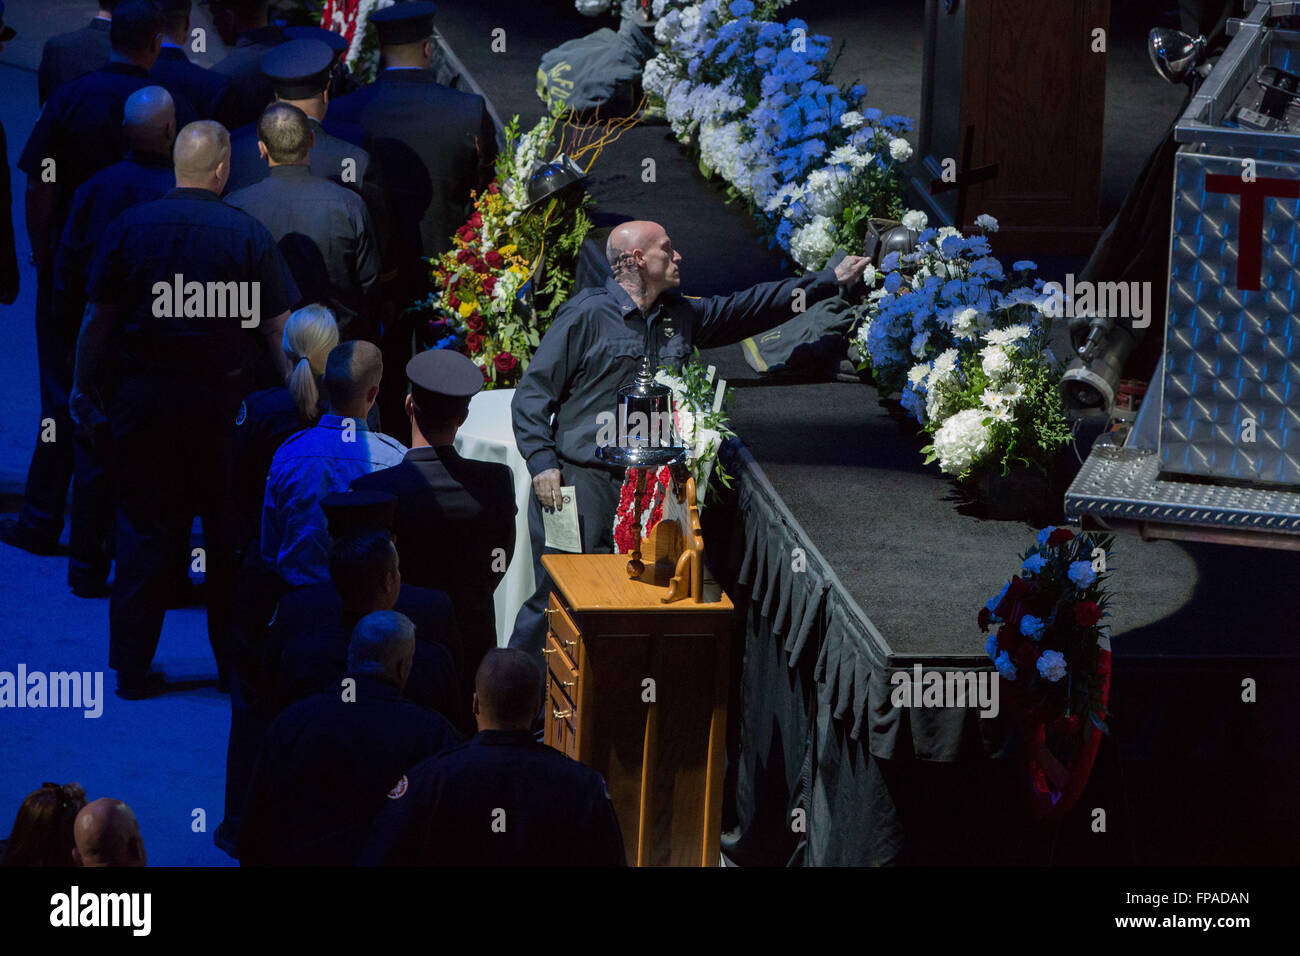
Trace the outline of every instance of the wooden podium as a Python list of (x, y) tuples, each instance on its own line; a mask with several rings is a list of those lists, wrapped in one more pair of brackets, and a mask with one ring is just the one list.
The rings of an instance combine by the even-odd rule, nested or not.
[[(600, 772), (605, 778), (621, 827), (630, 865), (712, 866), (718, 864), (732, 604), (724, 594), (714, 603), (703, 603), (702, 549), (694, 506), (683, 508), (680, 520), (667, 515), (651, 533), (643, 572), (630, 578), (628, 555), (554, 554), (542, 558), (555, 586), (548, 607), (547, 686), (545, 742)], [(694, 481), (687, 481), (683, 499), (695, 502)], [(668, 600), (676, 577), (676, 596)]]
[[(1095, 52), (1097, 29), (1105, 30), (1104, 42), (1109, 44), (1109, 0), (926, 0), (926, 10), (919, 160), (911, 183), (930, 215), (969, 233), (975, 217), (986, 212), (999, 220), (1001, 228), (993, 248), (1025, 253), (1086, 254), (1100, 235), (1099, 206), (1107, 52)], [(957, 182), (943, 182), (944, 161), (949, 160)]]

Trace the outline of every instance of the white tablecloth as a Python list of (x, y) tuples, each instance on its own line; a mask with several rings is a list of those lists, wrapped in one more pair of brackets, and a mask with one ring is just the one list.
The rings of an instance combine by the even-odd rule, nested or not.
[(466, 458), (506, 464), (513, 470), (515, 484), (515, 497), (517, 508), (515, 550), (506, 574), (494, 594), (497, 640), (499, 646), (505, 646), (511, 634), (518, 609), (533, 592), (535, 587), (528, 521), (529, 500), (532, 494), (531, 476), (516, 447), (511, 422), (510, 403), (514, 394), (513, 388), (480, 392), (471, 399), (468, 418), (459, 430), (455, 442), (457, 452)]

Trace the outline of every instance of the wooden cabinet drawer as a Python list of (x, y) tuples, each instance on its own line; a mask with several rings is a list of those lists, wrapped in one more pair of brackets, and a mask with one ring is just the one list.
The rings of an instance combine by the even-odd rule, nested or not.
[(546, 737), (548, 744), (572, 758), (577, 759), (576, 711), (571, 701), (555, 687), (552, 673), (546, 713)]
[(548, 669), (553, 678), (566, 695), (574, 700), (578, 699), (577, 689), (578, 672), (569, 657), (559, 645), (556, 640), (554, 635), (548, 635), (547, 642), (547, 661)]
[(554, 646), (564, 656), (568, 658), (568, 666), (576, 673), (580, 666), (579, 642), (578, 638), (579, 632), (571, 617), (558, 602), (554, 594), (549, 596), (549, 605), (547, 612), (549, 634), (553, 638)]

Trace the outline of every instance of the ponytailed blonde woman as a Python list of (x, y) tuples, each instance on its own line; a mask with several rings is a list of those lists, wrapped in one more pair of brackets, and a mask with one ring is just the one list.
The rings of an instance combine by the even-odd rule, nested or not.
[(339, 331), (333, 312), (324, 306), (313, 303), (290, 314), (283, 333), (282, 347), (291, 371), (286, 385), (252, 393), (244, 400), (236, 424), (236, 491), (240, 514), (240, 544), (246, 554), (258, 552), (261, 512), (267, 476), (274, 453), (288, 437), (317, 423), (324, 410), (321, 383), (329, 353), (339, 343)]

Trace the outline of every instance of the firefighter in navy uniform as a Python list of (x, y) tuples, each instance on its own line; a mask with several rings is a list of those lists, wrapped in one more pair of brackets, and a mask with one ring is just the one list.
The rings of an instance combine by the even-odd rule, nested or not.
[(226, 97), (231, 84), (229, 77), (191, 62), (186, 51), (190, 38), (192, 0), (158, 0), (163, 19), (163, 41), (159, 56), (151, 71), (151, 77), (160, 85), (191, 103), (201, 119), (213, 119), (224, 123), (228, 118), (225, 113)]
[[(126, 135), (122, 125), (125, 100), (136, 91), (153, 84), (148, 74), (159, 53), (161, 21), (151, 0), (125, 0), (117, 5), (110, 31), (112, 58), (108, 64), (56, 88), (39, 117), (17, 164), (27, 175), (27, 228), (37, 276), (35, 319), (41, 395), (41, 422), (54, 421), (54, 440), (37, 440), (30, 464), (24, 504), (16, 522), (6, 522), (0, 536), (7, 543), (39, 555), (53, 553), (62, 531), (65, 500), (74, 462), (67, 408), (72, 344), (61, 334), (54, 313), (53, 268), (57, 245), (76, 190), (96, 172), (120, 160), (127, 152)], [(177, 127), (195, 118), (192, 105), (173, 95)]]
[(624, 472), (605, 466), (595, 455), (600, 416), (615, 412), (619, 388), (631, 384), (644, 355), (650, 357), (652, 369), (662, 364), (674, 370), (690, 359), (693, 349), (732, 344), (792, 318), (796, 290), (803, 290), (806, 305), (829, 297), (860, 278), (869, 260), (849, 255), (833, 269), (763, 284), (726, 296), (695, 298), (679, 295), (681, 257), (661, 225), (651, 222), (628, 222), (612, 231), (605, 250), (613, 273), (602, 286), (586, 289), (561, 307), (518, 386), (511, 405), (517, 446), (533, 478), (534, 492), (529, 515), (537, 591), (519, 610), (509, 644), (540, 659), (546, 630), (544, 610), (552, 585), (541, 561), (545, 538), (541, 508), (562, 508), (560, 485), (575, 486), (583, 551), (608, 554), (613, 548), (613, 523)]
[(416, 764), (397, 780), (372, 826), (370, 837), (357, 862), (362, 866), (624, 866), (627, 861), (621, 832), (604, 780), (598, 772), (535, 740), (528, 727), (541, 704), (540, 676), (530, 658), (518, 650), (494, 649), (484, 659), (476, 676), (472, 705), (479, 732), (467, 743)]
[(243, 865), (352, 865), (363, 845), (372, 819), (383, 806), (395, 780), (412, 764), (459, 744), (461, 737), (442, 715), (401, 696), (412, 667), (416, 643), (415, 629), (410, 619), (394, 611), (376, 611), (361, 619), (354, 629), (347, 650), (350, 691), (339, 684), (324, 692), (293, 704), (276, 718), (266, 735), (249, 790), (239, 834), (239, 857)]
[(469, 399), (483, 387), (482, 371), (467, 356), (447, 350), (429, 350), (414, 356), (405, 368), (412, 389), (406, 403), (412, 426), (412, 446), (401, 463), (354, 479), (352, 490), (389, 492), (397, 497), (397, 516), (394, 523), (403, 579), (413, 585), (444, 591), (451, 597), (464, 647), (464, 699), (470, 698), (470, 680), (484, 654), (497, 644), (493, 593), (504, 576), (514, 551), (516, 506), (513, 475), (509, 466), (463, 458), (454, 449), (455, 434), (468, 413)]
[[(282, 382), (289, 372), (281, 344), (285, 320), (299, 293), (272, 236), (254, 218), (219, 201), (229, 156), (228, 133), (214, 121), (199, 121), (181, 130), (173, 150), (177, 188), (162, 199), (136, 206), (119, 217), (100, 242), (87, 285), (88, 307), (78, 341), (71, 410), (81, 428), (93, 428), (107, 416), (118, 461), (117, 567), (110, 606), (110, 664), (117, 673), (119, 696), (134, 700), (158, 692), (160, 681), (149, 670), (161, 631), (175, 553), (186, 544), (193, 514), (202, 516), (209, 636), (221, 679), (228, 682), (230, 627), (238, 523), (232, 507), (232, 433), (241, 397), (251, 387), (245, 369), (252, 345), (259, 341), (266, 360)], [(100, 367), (111, 352), (115, 366), (115, 386), (105, 408), (93, 398)], [(187, 292), (183, 309), (169, 288), (175, 281), (199, 292), (198, 316), (193, 314), (193, 292)]]
[[(435, 5), (429, 2), (405, 2), (372, 13), (385, 66), (372, 84), (337, 100), (330, 109), (334, 119), (363, 126), (374, 164), (382, 181), (390, 217), (391, 245), (385, 248), (384, 288), (385, 362), (402, 365), (411, 355), (411, 332), (396, 321), (399, 312), (427, 295), (428, 266), (422, 257), (437, 256), (451, 247), (453, 233), (468, 219), (472, 191), (484, 189), (492, 177), (497, 148), (495, 129), (482, 97), (453, 90), (439, 83), (431, 69), (434, 48), (433, 27)], [(401, 421), (402, 392), (385, 387), (380, 398), (381, 418), (391, 426)]]
[(287, 38), (279, 27), (269, 22), (267, 0), (209, 0), (214, 25), (224, 43), (234, 49), (213, 67), (214, 71), (230, 78), (230, 87), (225, 104), (223, 124), (232, 129), (256, 122), (262, 111), (273, 100), (274, 92), (270, 79), (261, 71), (261, 59), (267, 51), (285, 42)]
[[(58, 247), (54, 269), (55, 318), (69, 353), (69, 368), (86, 302), (86, 277), (101, 238), (121, 213), (139, 204), (161, 198), (176, 187), (170, 150), (176, 134), (173, 99), (161, 86), (149, 86), (130, 94), (124, 106), (124, 123), (131, 150), (124, 159), (96, 173), (77, 190)], [(77, 597), (107, 596), (114, 514), (111, 451), (79, 434), (74, 439), (74, 478), (70, 522), (68, 584)], [(179, 578), (190, 565), (188, 546), (176, 564)]]

